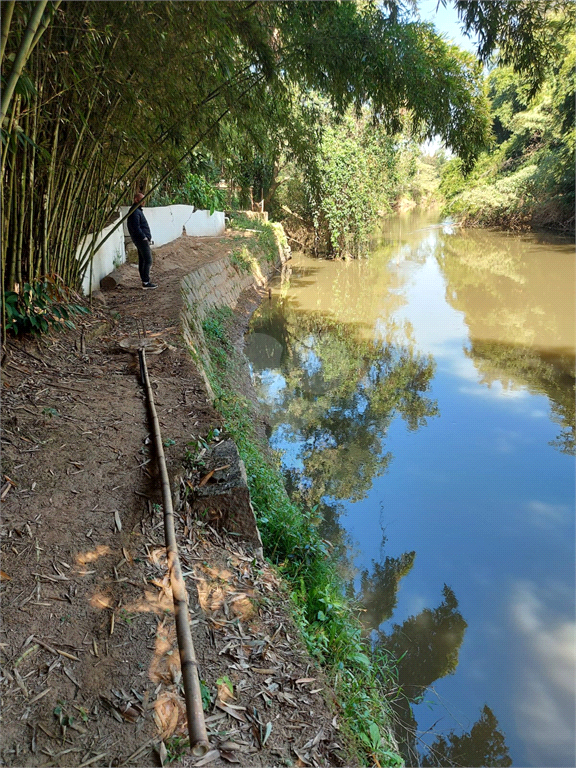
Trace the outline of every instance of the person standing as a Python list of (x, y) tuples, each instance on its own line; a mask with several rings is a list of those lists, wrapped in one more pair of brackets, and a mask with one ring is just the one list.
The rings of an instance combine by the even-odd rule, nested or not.
[(143, 211), (143, 203), (144, 195), (140, 193), (136, 193), (133, 200), (133, 204), (137, 206), (132, 213), (128, 216), (127, 225), (130, 236), (137, 249), (138, 253), (139, 272), (143, 289), (154, 289), (158, 286), (150, 281), (150, 269), (152, 265), (152, 254), (150, 246), (152, 241), (150, 229)]

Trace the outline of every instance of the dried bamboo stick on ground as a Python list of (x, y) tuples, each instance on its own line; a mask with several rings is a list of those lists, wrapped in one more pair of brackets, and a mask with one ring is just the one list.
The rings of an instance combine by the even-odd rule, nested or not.
[(174, 527), (174, 519), (170, 485), (165, 460), (161, 435), (146, 363), (145, 350), (140, 348), (139, 353), (141, 379), (146, 391), (153, 437), (161, 480), (164, 511), (164, 519), (168, 565), (174, 604), (177, 635), (178, 640), (185, 697), (191, 750), (194, 755), (199, 757), (205, 755), (209, 746), (204, 717), (196, 657), (191, 634), (185, 582), (182, 576)]

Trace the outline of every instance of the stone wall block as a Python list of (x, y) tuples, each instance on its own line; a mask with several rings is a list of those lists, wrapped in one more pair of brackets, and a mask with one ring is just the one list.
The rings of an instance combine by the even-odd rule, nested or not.
[(190, 505), (192, 512), (199, 520), (207, 522), (217, 530), (235, 534), (252, 546), (256, 555), (262, 558), (262, 543), (250, 498), (245, 468), (235, 444), (232, 440), (226, 440), (212, 447), (205, 455), (203, 471), (206, 475), (213, 472), (205, 486), (194, 488), (194, 495)]

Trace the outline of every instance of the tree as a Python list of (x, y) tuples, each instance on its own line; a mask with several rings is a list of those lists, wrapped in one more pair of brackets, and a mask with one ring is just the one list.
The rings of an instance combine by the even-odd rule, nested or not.
[[(439, 132), (470, 161), (486, 136), (485, 103), (472, 62), (464, 62), (425, 25), (411, 24), (375, 4), (256, 2), (138, 2), (126, 3), (61, 3), (44, 35), (39, 38), (17, 82), (18, 96), (11, 100), (4, 125), (3, 180), (4, 288), (55, 270), (71, 285), (77, 285), (92, 259), (89, 251), (76, 263), (75, 248), (84, 234), (99, 229), (119, 203), (128, 199), (133, 188), (159, 184), (200, 145), (207, 151), (222, 149), (220, 130), (230, 120), (244, 131), (257, 114), (264, 116), (263, 125), (271, 125), (272, 103), (288, 103), (295, 84), (305, 93), (315, 90), (328, 97), (334, 110), (342, 115), (348, 106), (369, 104), (376, 119), (392, 127), (401, 108), (411, 112), (415, 125), (429, 124), (429, 132)], [(5, 59), (18, 55), (23, 26), (5, 24)], [(286, 126), (288, 110), (278, 109)], [(431, 87), (436, 77), (441, 86)]]
[(505, 736), (498, 728), (498, 721), (490, 708), (486, 704), (482, 710), (481, 716), (468, 733), (464, 733), (459, 736), (452, 730), (446, 737), (438, 736), (422, 759), (421, 766), (465, 766), (469, 768), (490, 766), (491, 767), (504, 767), (513, 765), (505, 741)]
[(527, 18), (540, 9), (536, 44), (540, 52), (531, 70), (521, 57), (514, 58), (512, 49), (499, 59), (499, 66), (491, 71), (487, 79), (491, 108), (495, 143), (489, 151), (481, 155), (467, 178), (458, 159), (451, 161), (444, 170), (441, 189), (449, 200), (445, 211), (466, 223), (488, 226), (526, 227), (532, 225), (567, 230), (574, 229), (574, 196), (573, 149), (576, 136), (574, 117), (574, 99), (576, 91), (576, 38), (573, 27), (574, 4), (536, 2), (529, 5), (517, 3), (517, 10), (523, 8)]
[[(573, 28), (574, 20), (574, 4), (569, 0), (499, 0), (498, 4), (490, 0), (453, 0), (466, 34), (473, 31), (479, 34), (478, 53), (481, 60), (487, 63), (494, 55), (502, 65), (511, 65), (516, 73), (522, 73), (530, 78), (532, 96), (545, 79), (548, 66), (556, 57), (557, 52), (556, 44), (558, 36)], [(445, 7), (449, 0), (439, 0)]]
[[(30, 13), (28, 17), (18, 14), (25, 19), (22, 32), (18, 41), (18, 47), (13, 54), (10, 71), (3, 88), (0, 110), (0, 124), (2, 123), (6, 114), (21, 77), (23, 70), (39, 40), (49, 24), (54, 13), (61, 4), (61, 0), (49, 4), (47, 0), (42, 0), (31, 5)], [(0, 61), (4, 66), (4, 55), (16, 3), (12, 0), (6, 3), (2, 15), (2, 24)]]

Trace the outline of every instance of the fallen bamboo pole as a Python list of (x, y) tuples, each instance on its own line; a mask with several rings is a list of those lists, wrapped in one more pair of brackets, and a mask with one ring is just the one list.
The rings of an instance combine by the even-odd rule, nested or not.
[(196, 756), (201, 757), (208, 751), (209, 746), (204, 717), (197, 661), (191, 634), (188, 607), (187, 592), (181, 570), (175, 533), (173, 509), (170, 486), (166, 465), (161, 435), (146, 363), (145, 351), (141, 348), (138, 352), (139, 356), (141, 378), (146, 392), (153, 437), (161, 480), (164, 512), (164, 522), (168, 565), (174, 605), (177, 636), (178, 641), (185, 698), (191, 751)]

